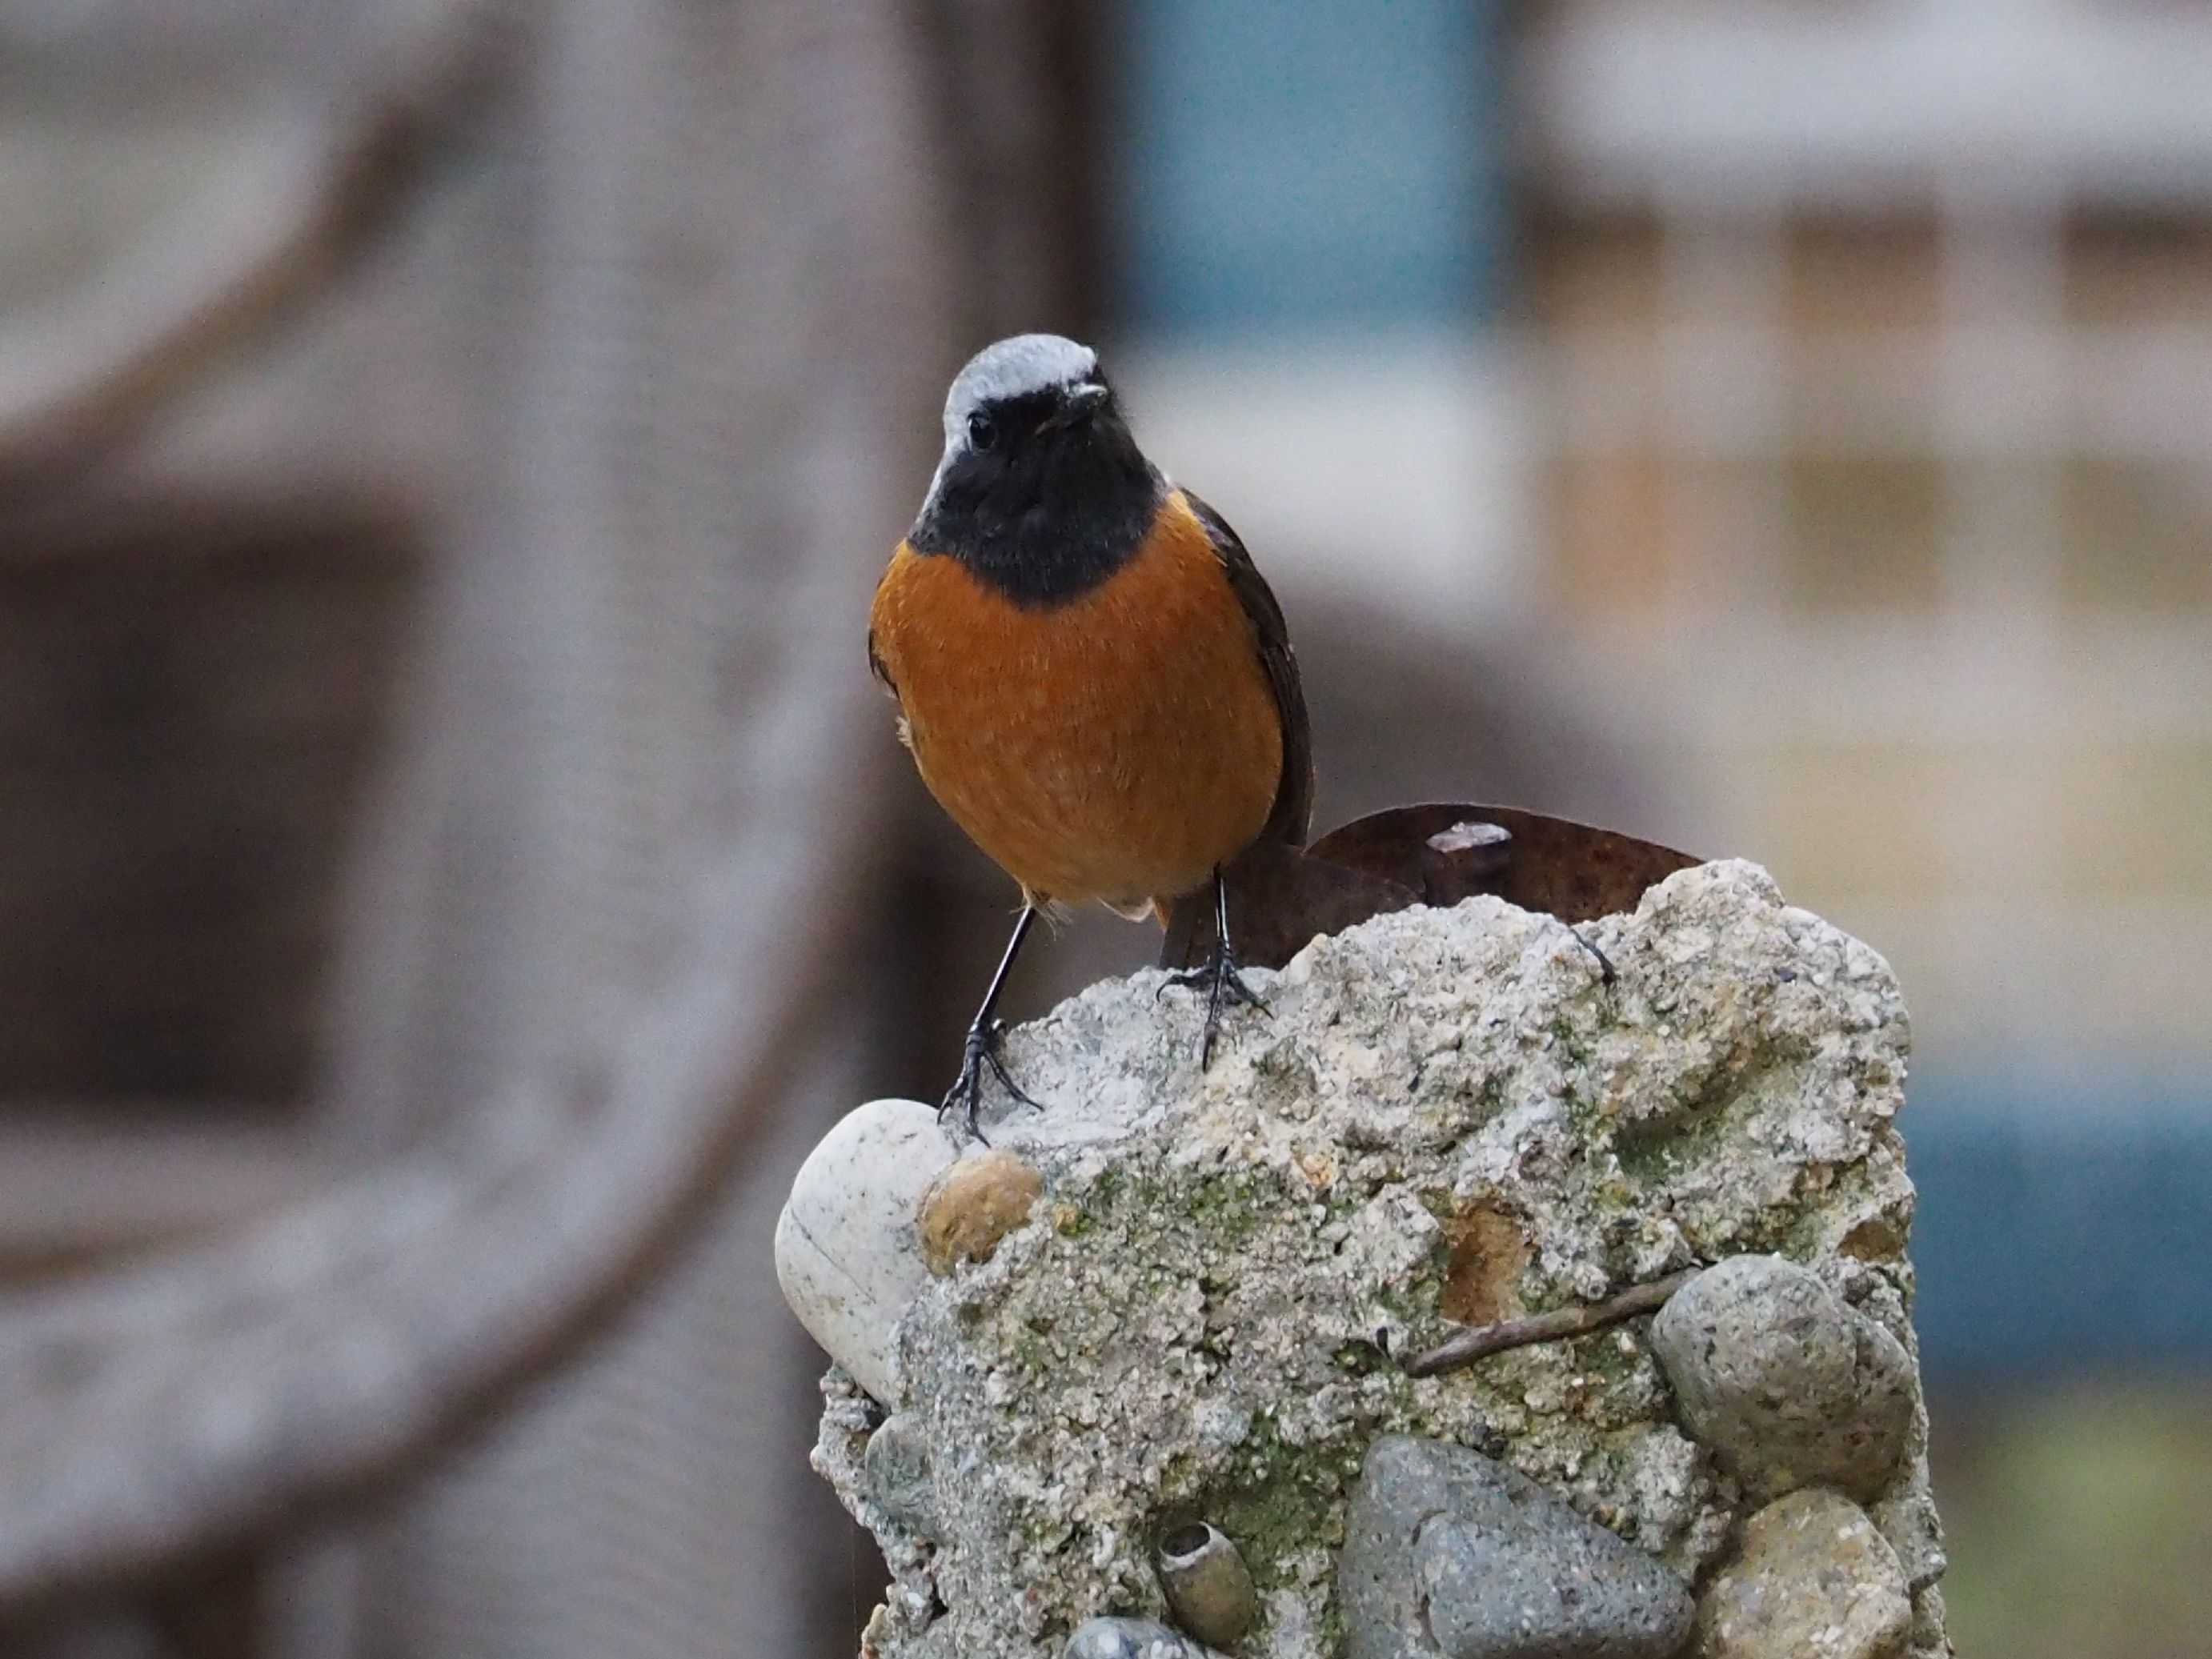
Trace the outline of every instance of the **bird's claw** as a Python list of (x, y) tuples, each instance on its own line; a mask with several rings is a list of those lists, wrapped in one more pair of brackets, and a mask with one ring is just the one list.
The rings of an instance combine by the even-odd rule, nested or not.
[(998, 1051), (1006, 1030), (1003, 1020), (994, 1018), (973, 1024), (967, 1034), (960, 1073), (944, 1097), (939, 1110), (939, 1122), (956, 1110), (963, 1115), (966, 1132), (987, 1148), (991, 1144), (979, 1125), (978, 1117), (984, 1075), (988, 1071), (1013, 1102), (1041, 1112), (1043, 1105), (1013, 1083)]
[(1170, 986), (1187, 988), (1206, 985), (1207, 993), (1206, 1018), (1201, 1043), (1201, 1071), (1207, 1069), (1217, 1036), (1224, 998), (1267, 1015), (1267, 1002), (1243, 979), (1234, 952), (1223, 942), (1218, 944), (1206, 962), (1196, 968), (1171, 972), (1156, 991), (1156, 999)]

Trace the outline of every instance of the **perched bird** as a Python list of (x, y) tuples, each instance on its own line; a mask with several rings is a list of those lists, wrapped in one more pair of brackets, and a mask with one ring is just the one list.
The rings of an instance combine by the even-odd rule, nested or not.
[(1059, 336), (1031, 333), (1000, 341), (975, 356), (953, 381), (944, 409), (944, 453), (915, 522), (893, 555), (872, 600), (869, 665), (899, 702), (901, 732), (930, 792), (972, 840), (1020, 885), (1024, 904), (965, 1042), (962, 1066), (942, 1109), (963, 1110), (971, 1133), (986, 1070), (1017, 1100), (1034, 1105), (1006, 1073), (994, 1010), (1014, 960), (1041, 908), (1097, 901), (1135, 921), (1211, 887), (1216, 944), (1205, 963), (1175, 977), (1207, 994), (1200, 1066), (1208, 1064), (1224, 997), (1259, 1004), (1237, 972), (1221, 868), (1261, 836), (1303, 845), (1313, 798), (1310, 733), (1297, 667), (1279, 605), (1237, 535), (1212, 508), (1168, 480), (1139, 449), (1092, 349)]

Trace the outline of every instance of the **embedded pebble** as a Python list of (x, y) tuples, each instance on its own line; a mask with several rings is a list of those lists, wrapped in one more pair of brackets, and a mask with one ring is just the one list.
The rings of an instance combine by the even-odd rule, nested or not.
[(870, 1496), (892, 1517), (921, 1535), (930, 1535), (935, 1527), (937, 1510), (933, 1462), (927, 1435), (916, 1418), (902, 1413), (890, 1416), (870, 1433), (863, 1457), (863, 1469)]
[(1133, 1618), (1101, 1618), (1091, 1620), (1075, 1631), (1062, 1651), (1062, 1659), (1209, 1659), (1207, 1650), (1169, 1626), (1149, 1620)]
[(1422, 1437), (1389, 1435), (1369, 1450), (1352, 1500), (1338, 1579), (1352, 1659), (1666, 1659), (1680, 1648), (1691, 1626), (1694, 1609), (1686, 1589), (1667, 1569), (1510, 1468), (1465, 1448)]
[(943, 1170), (923, 1200), (918, 1221), (923, 1258), (933, 1273), (943, 1277), (960, 1264), (988, 1261), (1006, 1234), (1026, 1222), (1043, 1186), (1037, 1169), (1009, 1151), (996, 1147), (962, 1158)]
[(1794, 1492), (1760, 1510), (1747, 1524), (1738, 1559), (1713, 1577), (1699, 1605), (1698, 1620), (1699, 1659), (1898, 1659), (1912, 1630), (1913, 1609), (1899, 1560), (1863, 1511), (1838, 1493), (1815, 1489)]
[(1890, 1483), (1905, 1453), (1917, 1406), (1913, 1367), (1901, 1344), (1880, 1325), (1842, 1304), (1812, 1273), (1777, 1255), (1743, 1255), (1727, 1259), (1705, 1270), (1670, 1298), (1654, 1322), (1651, 1343), (1674, 1389), (1683, 1425), (1692, 1437), (1711, 1449), (1755, 1500), (1814, 1484), (1828, 1486), (1869, 1499)]
[(924, 1195), (954, 1152), (937, 1125), (935, 1109), (916, 1101), (891, 1099), (866, 1102), (841, 1120), (803, 1163), (777, 1223), (775, 1241), (775, 1271), (786, 1300), (810, 1335), (878, 1401), (896, 1406), (893, 1331), (928, 1277), (914, 1222)]

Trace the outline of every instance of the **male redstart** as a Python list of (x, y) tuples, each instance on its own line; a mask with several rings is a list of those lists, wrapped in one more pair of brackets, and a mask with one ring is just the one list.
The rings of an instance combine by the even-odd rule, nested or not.
[(1257, 1006), (1232, 950), (1222, 866), (1262, 836), (1302, 846), (1310, 817), (1312, 776), (1308, 718), (1281, 609), (1235, 532), (1209, 506), (1170, 481), (1139, 449), (1092, 349), (1057, 335), (1030, 334), (1000, 341), (975, 356), (952, 382), (944, 410), (944, 452), (916, 520), (893, 555), (871, 608), (869, 663), (900, 703), (902, 735), (934, 797), (976, 844), (1020, 885), (1024, 903), (966, 1039), (961, 1069), (941, 1109), (963, 1110), (971, 1134), (986, 1068), (1017, 1101), (1034, 1105), (1006, 1073), (994, 1009), (1017, 954), (1041, 907), (1097, 901), (1135, 921), (1212, 885), (1216, 944), (1204, 964), (1174, 978), (1207, 992), (1200, 1067), (1209, 1062), (1224, 996)]

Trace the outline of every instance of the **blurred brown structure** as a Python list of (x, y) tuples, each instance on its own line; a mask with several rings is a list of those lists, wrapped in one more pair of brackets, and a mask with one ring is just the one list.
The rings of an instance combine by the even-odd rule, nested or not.
[(842, 1522), (806, 1474), (807, 1370), (763, 1264), (787, 1138), (853, 1097), (873, 1039), (868, 894), (887, 839), (856, 630), (876, 561), (927, 465), (927, 410), (965, 345), (997, 326), (1061, 316), (1085, 249), (1081, 185), (1039, 171), (1072, 112), (1070, 27), (1003, 4), (704, 7), (641, 0), (347, 6), (238, 3), (0, 8), (0, 1650), (28, 1656), (798, 1655), (850, 1616)]
[(2212, 1055), (2197, 988), (2172, 969), (2167, 939), (2212, 917), (2212, 27), (2199, 9), (2049, 3), (1799, 9), (1559, 3), (1531, 9), (1516, 64), (1527, 256), (1522, 319), (1534, 351), (1535, 516), (1549, 547), (1547, 603), (1597, 642), (1589, 672), (1640, 686), (1674, 713), (1676, 768), (1702, 804), (1697, 841), (1752, 848), (1798, 895), (1893, 954), (1928, 1042), (1949, 1065), (2060, 1071), (2154, 1055), (2195, 1072)]

